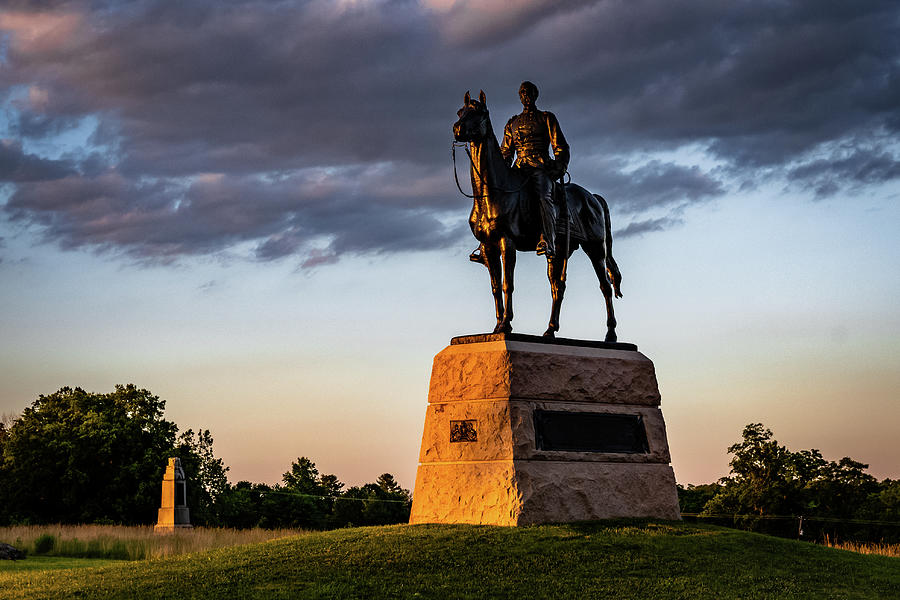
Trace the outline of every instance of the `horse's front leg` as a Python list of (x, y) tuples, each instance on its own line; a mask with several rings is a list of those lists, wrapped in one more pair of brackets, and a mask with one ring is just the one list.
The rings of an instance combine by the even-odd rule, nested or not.
[(500, 250), (503, 266), (503, 281), (502, 285), (505, 302), (504, 316), (502, 322), (498, 324), (499, 332), (503, 332), (508, 333), (512, 331), (511, 322), (513, 318), (513, 306), (514, 274), (516, 259), (516, 251), (515, 246), (510, 238), (503, 236), (500, 241)]
[(500, 248), (497, 244), (487, 244), (483, 243), (481, 247), (483, 258), (489, 272), (491, 283), (491, 289), (495, 304), (496, 318), (497, 323), (494, 330), (494, 334), (500, 332), (504, 317), (503, 290), (502, 282), (503, 280), (503, 273)]
[(552, 259), (548, 259), (548, 278), (550, 283), (552, 298), (552, 303), (551, 314), (547, 330), (543, 335), (552, 338), (559, 329), (560, 312), (566, 286), (565, 279), (565, 266), (566, 258), (558, 252)]

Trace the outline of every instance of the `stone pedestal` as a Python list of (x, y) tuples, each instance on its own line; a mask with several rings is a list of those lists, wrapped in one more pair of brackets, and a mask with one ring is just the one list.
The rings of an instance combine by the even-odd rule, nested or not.
[(155, 531), (170, 531), (183, 528), (192, 528), (190, 521), (186, 498), (186, 479), (179, 458), (175, 457), (169, 459), (162, 483), (161, 506), (158, 511), (158, 521), (155, 527)]
[(553, 343), (531, 335), (497, 334), (455, 338), (434, 360), (410, 523), (462, 523), (514, 525), (626, 517), (681, 518), (653, 363), (630, 344), (557, 340)]

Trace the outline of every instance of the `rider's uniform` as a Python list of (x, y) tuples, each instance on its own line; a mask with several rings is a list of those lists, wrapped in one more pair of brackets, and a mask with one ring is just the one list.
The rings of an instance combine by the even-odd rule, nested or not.
[[(525, 176), (529, 178), (529, 187), (532, 192), (532, 197), (537, 199), (540, 207), (543, 238), (546, 243), (549, 254), (555, 254), (555, 226), (558, 209), (553, 200), (552, 188), (553, 178), (565, 172), (569, 159), (569, 148), (554, 113), (526, 108), (523, 112), (512, 117), (505, 126), (501, 152), (508, 165), (512, 164), (513, 157), (515, 153), (515, 168), (523, 170)], [(550, 158), (548, 150), (552, 146), (554, 159)]]

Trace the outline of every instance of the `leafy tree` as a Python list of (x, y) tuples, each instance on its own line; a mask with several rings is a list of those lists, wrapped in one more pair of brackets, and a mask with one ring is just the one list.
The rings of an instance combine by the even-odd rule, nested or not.
[(215, 456), (213, 450), (213, 439), (209, 430), (199, 430), (195, 433), (191, 428), (178, 437), (175, 454), (180, 457), (187, 479), (187, 502), (191, 512), (191, 519), (194, 524), (212, 525), (217, 523), (216, 504), (219, 498), (226, 490), (228, 483), (226, 474), (229, 469), (224, 463), (222, 459)]
[(731, 476), (719, 481), (725, 487), (706, 506), (706, 512), (736, 514), (793, 514), (791, 502), (796, 500), (796, 486), (793, 480), (793, 458), (789, 451), (774, 440), (772, 432), (760, 423), (751, 423), (745, 427), (742, 433), (742, 441), (729, 447), (727, 451), (734, 456), (730, 462)]
[(18, 415), (11, 413), (0, 413), (0, 441), (4, 438), (5, 433), (12, 425), (17, 419)]
[(273, 488), (265, 484), (254, 484), (247, 481), (241, 481), (233, 486), (229, 485), (219, 497), (216, 504), (216, 513), (218, 517), (218, 525), (237, 528), (251, 528), (255, 527), (272, 528), (287, 527), (291, 517), (289, 507), (283, 506), (283, 496), (271, 494)]
[(319, 484), (327, 496), (339, 496), (342, 492), (344, 485), (335, 475), (327, 474), (320, 477)]
[(48, 396), (41, 395), (7, 431), (2, 446), (0, 492), (9, 520), (38, 522), (47, 521), (75, 522), (109, 521), (130, 523), (151, 521), (156, 517), (162, 474), (167, 460), (173, 449), (177, 427), (162, 417), (165, 402), (147, 391), (131, 385), (117, 385), (114, 392), (107, 394), (93, 394), (78, 388), (65, 387)]
[(411, 496), (408, 490), (402, 489), (390, 473), (384, 473), (377, 479), (376, 483), (370, 483), (357, 487), (351, 487), (344, 495), (345, 500), (336, 503), (333, 523), (337, 526), (362, 525), (377, 525), (408, 522), (411, 506)]
[(743, 428), (742, 441), (727, 448), (733, 456), (731, 463), (731, 475), (721, 480), (723, 488), (705, 507), (705, 513), (734, 514), (827, 516), (833, 518), (851, 518), (870, 495), (878, 490), (877, 479), (864, 472), (869, 466), (846, 457), (837, 462), (827, 461), (817, 449), (792, 452), (774, 440), (772, 432), (759, 423), (752, 423)]
[(819, 471), (804, 481), (804, 514), (816, 514), (839, 518), (854, 518), (870, 495), (878, 491), (877, 479), (865, 472), (869, 465), (845, 457), (836, 462), (822, 460)]
[(3, 444), (8, 437), (8, 428), (15, 422), (15, 417), (12, 417), (4, 413), (5, 414), (0, 415), (0, 458), (2, 458), (2, 450)]
[(247, 481), (240, 481), (233, 486), (229, 485), (217, 499), (216, 510), (219, 525), (234, 528), (251, 528), (257, 526), (259, 521), (257, 508), (259, 501), (258, 495), (252, 493), (252, 484)]
[(676, 485), (679, 501), (681, 513), (700, 513), (704, 508), (707, 503), (721, 491), (721, 487), (718, 483), (695, 485), (689, 484), (686, 488), (680, 484)]
[(114, 392), (103, 394), (90, 393), (80, 388), (65, 387), (50, 395), (42, 395), (0, 434), (0, 520), (16, 522), (95, 522), (150, 523), (155, 521), (159, 505), (162, 476), (169, 457), (179, 455), (186, 467), (188, 489), (212, 495), (221, 484), (220, 475), (224, 477), (224, 465), (217, 461), (222, 473), (216, 474), (216, 460), (212, 454), (212, 438), (208, 431), (195, 434), (189, 430), (176, 445), (177, 425), (163, 418), (165, 402), (148, 391), (130, 385), (116, 385)]
[(294, 527), (318, 529), (360, 525), (388, 524), (408, 521), (411, 502), (409, 491), (402, 488), (389, 473), (382, 474), (375, 482), (343, 490), (344, 484), (333, 475), (321, 475), (313, 462), (305, 457), (299, 457), (282, 477), (284, 485), (268, 486), (243, 482), (228, 487), (217, 502), (217, 512), (223, 525), (234, 527)]
[(303, 494), (320, 495), (326, 495), (320, 482), (318, 470), (313, 462), (306, 457), (299, 457), (291, 464), (291, 470), (283, 474), (282, 479), (286, 489)]
[(388, 495), (404, 499), (409, 499), (409, 491), (401, 488), (402, 487), (398, 484), (391, 473), (384, 473), (377, 478), (376, 483), (379, 488)]
[(860, 513), (863, 518), (880, 520), (891, 522), (900, 523), (900, 480), (885, 479), (878, 485), (878, 489), (869, 495)]
[(706, 515), (750, 515), (733, 518), (736, 524), (781, 535), (797, 535), (797, 523), (789, 520), (763, 521), (766, 516), (803, 516), (809, 518), (804, 523), (805, 537), (824, 536), (859, 539), (896, 539), (900, 533), (898, 528), (882, 531), (874, 524), (854, 523), (855, 518), (890, 522), (892, 514), (900, 514), (900, 485), (895, 489), (889, 479), (880, 485), (866, 470), (869, 466), (845, 456), (837, 462), (825, 460), (817, 449), (792, 452), (773, 439), (772, 432), (759, 423), (750, 423), (742, 431), (742, 441), (727, 448), (732, 455), (730, 476), (721, 479), (719, 491), (705, 504), (702, 512)]
[[(327, 527), (331, 524), (334, 507), (334, 497), (339, 496), (344, 484), (334, 475), (327, 474), (321, 475), (313, 462), (306, 457), (300, 457), (291, 464), (291, 470), (283, 474), (284, 491), (293, 493), (289, 506), (288, 512), (291, 516), (286, 526), (318, 529)], [(323, 498), (315, 498), (310, 496), (320, 496)]]

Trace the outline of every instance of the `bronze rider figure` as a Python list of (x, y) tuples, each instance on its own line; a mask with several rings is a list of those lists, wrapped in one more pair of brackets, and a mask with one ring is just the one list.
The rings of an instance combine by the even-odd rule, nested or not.
[[(537, 86), (529, 81), (524, 81), (519, 87), (519, 96), (523, 106), (523, 111), (509, 119), (505, 127), (503, 141), (500, 149), (506, 164), (522, 171), (528, 191), (539, 207), (541, 223), (541, 237), (536, 249), (538, 255), (545, 255), (550, 260), (556, 253), (555, 235), (558, 208), (553, 198), (553, 182), (563, 176), (567, 169), (570, 156), (568, 145), (555, 115), (551, 112), (537, 109), (535, 102), (539, 94)], [(476, 252), (469, 258), (481, 262), (481, 256)], [(554, 158), (550, 158), (548, 147), (553, 149)]]

